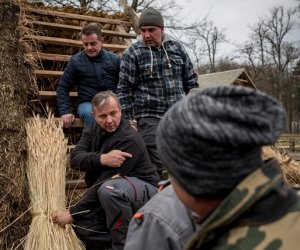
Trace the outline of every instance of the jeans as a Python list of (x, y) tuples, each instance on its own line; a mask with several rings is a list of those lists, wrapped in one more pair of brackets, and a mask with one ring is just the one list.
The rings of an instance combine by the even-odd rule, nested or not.
[(92, 106), (90, 102), (85, 102), (80, 104), (79, 103), (77, 110), (78, 116), (82, 119), (84, 123), (84, 127), (86, 128), (87, 127), (91, 124), (95, 122), (95, 120), (92, 114)]

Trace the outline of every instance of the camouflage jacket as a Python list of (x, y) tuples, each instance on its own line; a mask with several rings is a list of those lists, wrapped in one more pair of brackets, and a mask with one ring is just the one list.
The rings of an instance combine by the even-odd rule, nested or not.
[(260, 168), (244, 179), (229, 195), (213, 213), (200, 224), (198, 230), (191, 237), (185, 245), (185, 250), (198, 249), (218, 249), (222, 250), (229, 249), (265, 249), (269, 250), (282, 249), (298, 249), (300, 245), (300, 199), (298, 194), (291, 188), (284, 183), (282, 174), (279, 165), (276, 160), (269, 160)]

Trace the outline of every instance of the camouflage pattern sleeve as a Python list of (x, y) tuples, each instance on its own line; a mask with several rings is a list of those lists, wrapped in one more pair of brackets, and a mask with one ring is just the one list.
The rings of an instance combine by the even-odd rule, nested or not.
[(298, 194), (284, 183), (278, 163), (274, 160), (270, 160), (264, 164), (263, 168), (259, 168), (240, 183), (223, 202), (200, 226), (198, 231), (190, 238), (185, 246), (184, 250), (199, 249), (273, 249), (295, 249), (295, 246), (300, 245), (300, 240), (299, 236), (300, 228), (300, 199)]

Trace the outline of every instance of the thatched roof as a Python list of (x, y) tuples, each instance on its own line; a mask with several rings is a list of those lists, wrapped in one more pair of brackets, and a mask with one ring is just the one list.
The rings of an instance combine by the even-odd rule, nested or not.
[[(71, 56), (82, 49), (82, 44), (79, 38), (79, 32), (86, 23), (97, 22), (102, 26), (104, 42), (104, 48), (120, 55), (125, 49), (131, 45), (131, 39), (135, 38), (136, 34), (132, 32), (133, 24), (129, 15), (125, 13), (86, 13), (70, 8), (50, 8), (38, 5), (34, 5), (17, 0), (5, 0), (0, 2), (0, 25), (1, 43), (0, 105), (1, 109), (0, 116), (0, 181), (3, 188), (0, 191), (1, 200), (0, 205), (0, 250), (20, 248), (23, 237), (27, 234), (30, 218), (29, 212), (28, 187), (26, 176), (27, 153), (25, 123), (27, 117), (33, 113), (44, 115), (50, 110), (57, 115), (56, 88), (63, 71)], [(77, 141), (81, 133), (82, 128), (80, 123), (77, 127), (73, 127), (64, 131), (71, 145)], [(72, 104), (76, 105), (76, 88), (71, 92)], [(66, 178), (76, 179), (79, 175), (69, 171)], [(71, 194), (69, 199), (73, 199), (73, 189)]]
[(199, 75), (198, 78), (199, 88), (202, 89), (209, 87), (219, 86), (230, 85), (230, 84), (235, 85), (245, 86), (247, 87), (256, 88), (253, 82), (245, 70), (245, 69), (241, 68), (243, 69), (238, 69), (220, 72), (208, 74)]

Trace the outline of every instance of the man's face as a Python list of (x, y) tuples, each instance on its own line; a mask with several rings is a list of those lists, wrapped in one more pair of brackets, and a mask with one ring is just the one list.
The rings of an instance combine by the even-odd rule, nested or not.
[(108, 102), (104, 104), (100, 107), (94, 107), (93, 110), (93, 114), (96, 121), (101, 128), (110, 133), (115, 132), (117, 129), (120, 123), (121, 119), (121, 111), (120, 107), (118, 103), (114, 98), (110, 97), (109, 96)]
[(162, 44), (163, 38), (163, 28), (155, 26), (142, 26), (141, 28), (140, 26), (141, 34), (142, 36), (144, 41), (146, 44), (147, 45), (151, 47), (158, 47)]
[(89, 57), (93, 57), (97, 56), (100, 51), (101, 50), (103, 45), (103, 41), (98, 39), (97, 35), (96, 34), (92, 34), (90, 35), (82, 35), (81, 39), (82, 41), (84, 50)]

